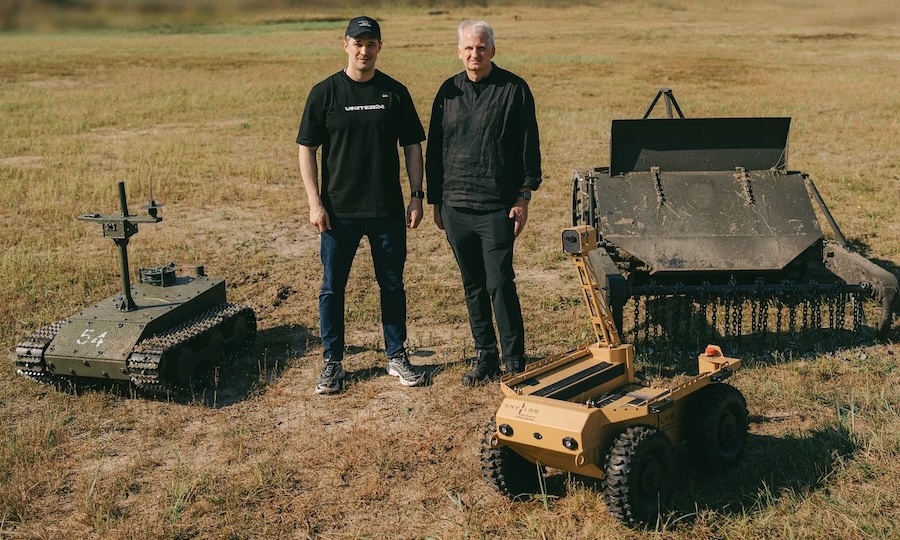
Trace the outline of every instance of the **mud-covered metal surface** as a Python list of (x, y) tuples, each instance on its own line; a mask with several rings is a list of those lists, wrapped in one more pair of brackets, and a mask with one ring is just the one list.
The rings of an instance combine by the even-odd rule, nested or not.
[[(788, 140), (791, 118), (645, 119), (612, 121), (610, 166), (579, 170), (573, 175), (572, 225), (589, 224), (597, 229), (604, 276), (600, 277), (622, 337), (646, 350), (692, 350), (708, 340), (720, 341), (737, 351), (816, 348), (861, 343), (888, 331), (897, 302), (897, 277), (850, 249), (808, 174), (788, 170)], [(813, 201), (825, 217), (838, 242), (825, 239)]]
[(598, 174), (594, 178), (600, 229), (603, 239), (643, 262), (651, 275), (661, 271), (676, 272), (765, 270), (781, 270), (823, 238), (800, 173), (784, 174), (773, 171), (738, 171), (664, 172), (655, 168), (651, 171), (626, 173), (616, 176)]

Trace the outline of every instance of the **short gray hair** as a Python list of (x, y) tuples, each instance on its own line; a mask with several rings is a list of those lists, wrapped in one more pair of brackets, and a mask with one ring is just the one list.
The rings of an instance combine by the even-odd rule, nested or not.
[(495, 46), (493, 29), (489, 24), (481, 20), (465, 20), (458, 26), (458, 44), (462, 46), (463, 36), (464, 32), (469, 31), (477, 35), (485, 36), (491, 47)]

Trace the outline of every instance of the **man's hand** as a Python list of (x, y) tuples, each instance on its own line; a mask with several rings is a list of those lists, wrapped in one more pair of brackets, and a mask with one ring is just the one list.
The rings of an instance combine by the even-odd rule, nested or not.
[(417, 228), (423, 217), (423, 206), (422, 199), (416, 197), (412, 197), (406, 211), (406, 215), (407, 227), (411, 229)]
[(319, 233), (323, 232), (327, 230), (331, 230), (330, 219), (327, 212), (323, 206), (320, 203), (319, 205), (310, 207), (310, 211), (309, 222), (315, 227)]
[(309, 211), (309, 221), (316, 229), (320, 233), (331, 229), (330, 220), (327, 212), (324, 207), (320, 196), (318, 184), (318, 169), (316, 157), (318, 146), (310, 147), (298, 144), (298, 157), (301, 176), (307, 196)]
[(433, 204), (433, 217), (435, 225), (441, 230), (444, 230), (444, 227), (441, 215), (441, 204)]
[(520, 197), (511, 209), (509, 214), (509, 218), (514, 220), (514, 236), (518, 236), (522, 231), (526, 225), (528, 212), (528, 201)]

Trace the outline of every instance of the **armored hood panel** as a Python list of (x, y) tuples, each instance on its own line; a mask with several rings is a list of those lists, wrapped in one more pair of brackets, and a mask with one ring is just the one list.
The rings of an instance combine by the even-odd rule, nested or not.
[(613, 120), (611, 128), (610, 158), (610, 172), (612, 176), (635, 171), (649, 171), (652, 166), (665, 171), (724, 171), (742, 167), (748, 170), (786, 169), (787, 163), (787, 144), (791, 118), (686, 118), (673, 119)]
[(783, 175), (770, 171), (730, 172), (636, 172), (614, 177), (597, 178), (597, 201), (602, 239), (649, 265), (651, 272), (780, 270), (821, 239), (822, 235), (800, 173)]
[(68, 323), (62, 327), (47, 350), (46, 357), (60, 365), (68, 365), (65, 359), (73, 359), (83, 364), (85, 360), (124, 361), (138, 341), (182, 323), (194, 316), (225, 301), (225, 280), (206, 277), (178, 277), (175, 286), (163, 287), (140, 283), (132, 285), (132, 294), (138, 308), (133, 311), (121, 311), (116, 307), (122, 298), (116, 296), (100, 301), (68, 318)]

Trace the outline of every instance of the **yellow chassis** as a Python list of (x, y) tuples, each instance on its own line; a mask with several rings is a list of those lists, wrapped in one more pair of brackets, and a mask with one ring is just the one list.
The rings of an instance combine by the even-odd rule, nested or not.
[(606, 455), (615, 438), (629, 427), (636, 425), (648, 426), (663, 432), (674, 447), (684, 441), (691, 397), (708, 385), (728, 378), (740, 365), (739, 359), (725, 357), (718, 346), (710, 345), (698, 358), (698, 375), (671, 388), (655, 388), (640, 384), (635, 376), (633, 346), (621, 342), (609, 310), (596, 259), (597, 236), (594, 227), (584, 225), (565, 229), (562, 234), (563, 251), (572, 255), (597, 343), (531, 363), (523, 373), (505, 375), (501, 380), (501, 389), (505, 396), (495, 417), (495, 431), (486, 438), (491, 448), (507, 447), (528, 461), (590, 477), (602, 478)]
[(496, 415), (497, 430), (489, 440), (493, 448), (506, 446), (529, 461), (589, 477), (602, 478), (604, 458), (613, 439), (627, 427), (638, 424), (654, 427), (665, 433), (674, 446), (684, 440), (686, 415), (685, 410), (692, 394), (711, 383), (727, 379), (740, 365), (740, 360), (723, 356), (719, 346), (711, 345), (698, 358), (699, 374), (672, 388), (657, 388), (640, 385), (634, 375), (633, 348), (629, 343), (617, 347), (587, 346), (530, 364), (525, 372), (501, 378), (501, 388), (505, 396)]

